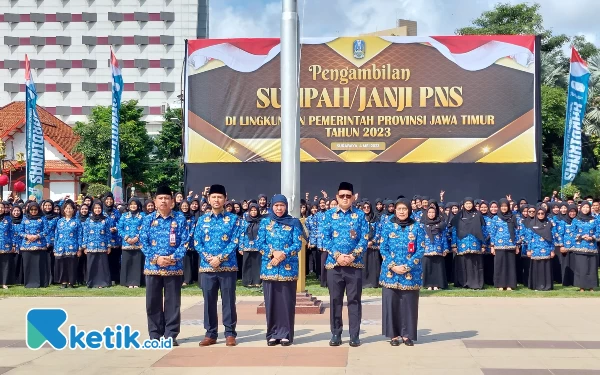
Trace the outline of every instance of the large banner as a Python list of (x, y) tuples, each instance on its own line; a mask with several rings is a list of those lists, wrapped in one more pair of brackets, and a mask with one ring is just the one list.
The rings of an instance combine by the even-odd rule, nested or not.
[(119, 141), (119, 115), (123, 85), (123, 80), (117, 58), (116, 57), (111, 48), (111, 68), (113, 81), (112, 88), (112, 107), (111, 140), (111, 191), (117, 204), (123, 202), (123, 185), (121, 169)]
[[(535, 36), (352, 37), (307, 39), (302, 41), (300, 75), (301, 161), (306, 162), (480, 163), (531, 163), (537, 161), (535, 111)], [(205, 39), (188, 41), (186, 92), (186, 163), (280, 162), (280, 39)]]
[(43, 198), (44, 177), (45, 167), (45, 146), (43, 130), (37, 110), (37, 94), (30, 68), (30, 63), (27, 55), (25, 56), (26, 102), (26, 184), (27, 197), (34, 196), (40, 203)]
[(563, 186), (573, 181), (577, 174), (581, 163), (582, 155), (582, 142), (581, 135), (583, 118), (585, 114), (588, 95), (588, 83), (590, 76), (590, 72), (586, 62), (580, 56), (576, 49), (572, 47), (567, 105), (564, 141), (562, 172), (562, 180), (561, 185)]

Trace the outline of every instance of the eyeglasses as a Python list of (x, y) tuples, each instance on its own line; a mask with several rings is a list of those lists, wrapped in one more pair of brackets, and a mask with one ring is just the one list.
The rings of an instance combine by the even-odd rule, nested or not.
[(341, 199), (351, 199), (352, 197), (352, 195), (350, 194), (341, 194), (343, 195), (339, 195), (337, 196)]
[(538, 212), (537, 215), (540, 216), (541, 215), (542, 216), (546, 214), (543, 212)]

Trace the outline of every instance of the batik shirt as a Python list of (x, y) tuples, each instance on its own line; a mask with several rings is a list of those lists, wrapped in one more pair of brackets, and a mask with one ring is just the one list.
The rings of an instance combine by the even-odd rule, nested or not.
[[(281, 224), (268, 218), (264, 218), (260, 223), (259, 230), (256, 242), (262, 256), (261, 273), (260, 277), (262, 280), (277, 281), (294, 281), (298, 279), (298, 253), (302, 246), (302, 232), (300, 228), (296, 226), (293, 227)], [(270, 264), (274, 251), (283, 251), (285, 255), (285, 259), (276, 266)]]
[(60, 218), (58, 216), (52, 219), (48, 219), (45, 217), (42, 219), (46, 221), (47, 234), (48, 233), (46, 240), (47, 246), (54, 246), (56, 229), (58, 221)]
[[(594, 221), (587, 222), (576, 219), (573, 219), (572, 223), (573, 225), (573, 229), (576, 235), (576, 241), (574, 245), (570, 247), (569, 251), (580, 253), (597, 254), (598, 250), (596, 242), (600, 237), (599, 228), (595, 219)], [(592, 241), (587, 241), (582, 238), (584, 235), (588, 235), (592, 237)]]
[[(245, 252), (254, 252), (259, 251), (258, 245), (258, 241), (256, 238), (253, 242), (247, 234), (247, 229), (250, 223), (245, 220), (241, 220), (240, 228), (239, 243), (239, 250)], [(259, 225), (259, 231), (260, 229), (260, 223)]]
[[(165, 218), (157, 211), (145, 216), (142, 221), (142, 227), (140, 231), (140, 241), (142, 245), (142, 251), (145, 255), (144, 274), (158, 276), (170, 276), (183, 275), (183, 260), (187, 247), (189, 236), (185, 219), (182, 215), (178, 215), (173, 211)], [(159, 256), (169, 257), (175, 261), (175, 264), (162, 267), (157, 264)], [(175, 235), (175, 243), (170, 242), (171, 232)]]
[(485, 222), (485, 233), (488, 233), (487, 234), (484, 238), (483, 244), (483, 248), (482, 250), (483, 254), (491, 254), (491, 229), (493, 225), (492, 221), (496, 216), (490, 217), (486, 216), (482, 216)]
[(55, 233), (55, 243), (53, 252), (54, 252), (55, 257), (60, 258), (61, 257), (76, 256), (77, 252), (81, 246), (80, 239), (82, 235), (82, 226), (79, 220), (75, 218), (60, 218), (57, 222)]
[(326, 216), (327, 211), (319, 211), (316, 215), (315, 223), (316, 235), (317, 239), (316, 246), (320, 249), (322, 250), (324, 246), (323, 243), (323, 227)]
[[(46, 239), (48, 234), (47, 231), (46, 220), (43, 218), (32, 220), (24, 217), (21, 224), (20, 228), (19, 235), (21, 239), (20, 247), (20, 251), (38, 251), (47, 249), (47, 244)], [(32, 242), (26, 239), (26, 235), (38, 235), (41, 237), (37, 240)]]
[[(484, 242), (480, 240), (472, 234), (468, 234), (465, 238), (460, 239), (457, 234), (457, 230), (454, 226), (452, 229), (452, 242), (451, 247), (457, 249), (457, 255), (472, 254), (483, 254), (484, 250), (483, 247), (485, 246)], [(482, 227), (483, 238), (486, 239), (488, 236), (486, 225)]]
[(94, 221), (89, 217), (84, 224), (82, 246), (88, 253), (106, 253), (109, 247), (110, 239), (110, 229), (113, 225), (112, 221), (108, 216), (106, 218), (100, 221)]
[(560, 243), (562, 243), (562, 239), (560, 239), (560, 235), (558, 234), (557, 227), (550, 222), (549, 222), (552, 227), (552, 233), (553, 239), (552, 241), (548, 241), (535, 232), (529, 228), (525, 227), (523, 236), (524, 240), (527, 244), (527, 252), (531, 252), (530, 258), (534, 260), (550, 259), (555, 247)]
[(332, 269), (339, 265), (336, 260), (339, 255), (353, 255), (355, 259), (349, 266), (356, 268), (364, 268), (363, 255), (367, 248), (369, 233), (369, 226), (364, 214), (362, 211), (352, 207), (345, 212), (340, 208), (336, 207), (326, 212), (323, 224), (323, 249), (328, 252), (325, 268)]
[[(389, 220), (382, 226), (380, 251), (382, 258), (382, 264), (379, 284), (385, 288), (405, 290), (419, 290), (422, 285), (422, 258), (425, 252), (425, 246), (427, 238), (424, 228), (420, 223), (414, 223), (403, 228), (399, 225)], [(408, 272), (404, 274), (398, 274), (392, 271), (393, 266), (406, 266)], [(413, 247), (413, 252), (409, 252), (409, 247)]]
[(11, 253), (13, 250), (13, 242), (14, 238), (12, 221), (9, 215), (7, 215), (2, 217), (0, 221), (0, 254), (7, 253)]
[[(128, 212), (121, 216), (118, 223), (117, 227), (119, 235), (122, 239), (122, 250), (140, 250), (142, 245), (139, 239), (142, 226), (143, 217), (142, 213), (138, 213), (134, 215), (130, 212)], [(135, 243), (131, 244), (126, 240), (131, 239), (135, 239), (137, 236), (137, 240)]]
[[(441, 230), (440, 229), (439, 233), (435, 234), (433, 239), (430, 238), (425, 231), (424, 244), (424, 256), (444, 256), (449, 253), (450, 250), (448, 245), (447, 236), (447, 229), (445, 228)], [(423, 224), (423, 230), (425, 230), (425, 226)]]
[(317, 219), (318, 217), (318, 213), (308, 217), (305, 224), (309, 232), (309, 242), (308, 246), (311, 247), (316, 247), (318, 242), (317, 238), (318, 236), (318, 229), (317, 225), (318, 225)]
[[(121, 246), (121, 238), (117, 229), (115, 232), (109, 232), (109, 248), (117, 248)], [(113, 208), (112, 212), (109, 214), (104, 211), (104, 215), (111, 219), (111, 228), (116, 228), (118, 224), (121, 217), (121, 213), (115, 208)]]
[(515, 250), (516, 246), (516, 242), (518, 242), (519, 235), (518, 230), (519, 230), (518, 225), (515, 221), (515, 243), (511, 238), (508, 223), (504, 221), (497, 216), (494, 216), (488, 228), (490, 235), (490, 246), (494, 246), (494, 250)]
[[(194, 245), (200, 259), (199, 272), (234, 272), (238, 270), (237, 262), (235, 252), (238, 246), (241, 227), (240, 220), (236, 214), (225, 212), (216, 215), (212, 212), (208, 212), (199, 218), (194, 233)], [(218, 268), (213, 268), (207, 259), (212, 256), (217, 257), (222, 261)]]

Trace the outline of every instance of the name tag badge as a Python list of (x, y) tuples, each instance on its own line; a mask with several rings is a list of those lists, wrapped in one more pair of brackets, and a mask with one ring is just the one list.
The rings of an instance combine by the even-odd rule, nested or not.
[(415, 251), (415, 243), (413, 242), (409, 242), (408, 247), (408, 252), (410, 253), (414, 253)]

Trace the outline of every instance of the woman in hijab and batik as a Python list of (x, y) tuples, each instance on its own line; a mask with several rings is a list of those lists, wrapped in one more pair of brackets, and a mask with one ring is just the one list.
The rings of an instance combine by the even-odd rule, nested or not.
[(0, 283), (3, 289), (8, 289), (8, 285), (14, 284), (15, 249), (13, 247), (13, 224), (10, 215), (9, 202), (2, 202), (2, 209), (0, 213)]
[(496, 215), (491, 213), (490, 209), (491, 203), (495, 204), (497, 210), (497, 202), (493, 201), (489, 203), (485, 200), (481, 200), (479, 208), (479, 211), (483, 218), (485, 222), (486, 226), (486, 231), (487, 235), (484, 242), (483, 260), (484, 270), (484, 283), (487, 285), (494, 285), (494, 257), (491, 252), (491, 248), (490, 243), (491, 239), (490, 237), (491, 231), (492, 221), (495, 216)]
[(54, 253), (55, 262), (54, 273), (54, 281), (59, 284), (64, 288), (68, 287), (73, 288), (77, 280), (78, 256), (82, 255), (80, 250), (81, 246), (80, 240), (82, 233), (82, 226), (79, 220), (75, 217), (76, 213), (75, 203), (68, 199), (62, 206), (63, 217), (58, 219), (56, 226)]
[(573, 285), (579, 288), (581, 293), (587, 290), (592, 291), (598, 287), (598, 268), (596, 258), (596, 254), (598, 254), (597, 241), (600, 237), (600, 230), (591, 210), (591, 203), (587, 201), (583, 201), (576, 218), (573, 221), (576, 238), (575, 245), (569, 249), (571, 256), (570, 262), (574, 275), (574, 280)]
[(54, 210), (55, 206), (53, 201), (49, 199), (42, 201), (41, 205), (42, 215), (46, 222), (47, 230), (47, 236), (46, 241), (48, 249), (46, 253), (47, 258), (46, 263), (48, 268), (47, 275), (49, 277), (48, 284), (49, 285), (53, 283), (54, 266), (55, 260), (53, 251), (54, 247), (56, 226), (58, 221), (60, 217), (60, 214), (57, 214)]
[(143, 272), (145, 257), (141, 250), (140, 233), (143, 217), (141, 202), (136, 198), (131, 198), (128, 205), (129, 211), (121, 216), (117, 225), (119, 234), (122, 239), (122, 250), (120, 280), (120, 285), (129, 288), (137, 288), (143, 284), (144, 279)]
[(103, 204), (99, 201), (95, 201), (92, 206), (92, 211), (83, 228), (83, 246), (84, 252), (87, 256), (87, 278), (86, 282), (88, 288), (103, 288), (111, 286), (111, 277), (108, 257), (112, 250), (110, 247), (111, 233), (110, 231), (114, 226), (111, 218), (106, 216), (103, 212)]
[(381, 257), (379, 251), (379, 240), (377, 237), (377, 232), (378, 222), (377, 217), (370, 202), (367, 201), (362, 204), (362, 209), (369, 224), (369, 228), (367, 252), (363, 259), (364, 263), (363, 274), (363, 280), (362, 284), (363, 288), (377, 288), (379, 283), (379, 278), (381, 271)]
[(21, 240), (19, 251), (22, 253), (24, 286), (27, 288), (33, 288), (48, 287), (50, 279), (48, 263), (47, 242), (48, 235), (47, 222), (42, 215), (41, 208), (37, 202), (31, 202), (28, 206), (26, 213), (19, 230), (18, 234)]
[(288, 214), (288, 203), (285, 196), (278, 194), (272, 198), (268, 216), (261, 220), (257, 237), (257, 246), (262, 256), (261, 277), (263, 284), (267, 326), (267, 332), (266, 337), (268, 346), (273, 346), (279, 344), (283, 346), (288, 346), (292, 344), (294, 337), (294, 332), (296, 297), (296, 282), (298, 278), (298, 255), (302, 246), (302, 227), (299, 220)]
[(500, 290), (512, 290), (517, 288), (517, 279), (516, 258), (519, 253), (519, 249), (517, 248), (519, 236), (517, 219), (510, 209), (509, 203), (507, 199), (503, 198), (499, 200), (500, 209), (495, 217), (491, 220), (491, 224), (488, 228), (491, 236), (490, 245), (491, 252), (494, 257), (494, 286)]
[(578, 214), (578, 206), (575, 204), (568, 205), (567, 203), (560, 203), (560, 213), (555, 219), (555, 224), (562, 240), (562, 246), (560, 246), (558, 252), (555, 251), (555, 256), (552, 260), (557, 259), (559, 270), (558, 281), (554, 268), (556, 266), (554, 262), (553, 265), (554, 281), (559, 282), (564, 286), (573, 286), (574, 277), (573, 270), (571, 266), (571, 262), (572, 258), (571, 249), (576, 246), (578, 232), (573, 223)]
[(15, 268), (14, 266), (15, 274), (15, 284), (20, 285), (24, 284), (23, 279), (23, 267), (22, 254), (19, 250), (21, 245), (22, 239), (20, 235), (22, 228), (22, 223), (24, 215), (21, 205), (16, 205), (11, 209), (10, 218), (12, 223), (13, 229), (13, 239), (12, 237), (13, 250), (16, 254), (15, 259)]
[(267, 195), (263, 194), (259, 194), (258, 198), (259, 214), (262, 216), (267, 215), (268, 213), (267, 199)]
[(77, 218), (79, 220), (82, 230), (80, 234), (79, 241), (81, 252), (80, 256), (78, 256), (78, 272), (77, 281), (80, 286), (86, 284), (87, 276), (87, 255), (83, 251), (83, 231), (85, 227), (85, 223), (88, 219), (90, 215), (90, 205), (82, 204), (78, 211)]
[(447, 222), (441, 217), (439, 207), (437, 201), (432, 201), (426, 211), (422, 216), (420, 222), (424, 227), (426, 235), (424, 243), (425, 250), (423, 258), (423, 286), (429, 290), (447, 289), (448, 285), (446, 273), (446, 267), (444, 258), (449, 252), (449, 248), (447, 238)]
[[(459, 212), (460, 208), (459, 204), (456, 202), (449, 202), (445, 205), (448, 211), (448, 216), (446, 221), (448, 226), (447, 229), (447, 245), (451, 251), (452, 236), (452, 220), (457, 213)], [(447, 279), (448, 283), (454, 283), (454, 252), (450, 251), (445, 257), (445, 266)]]
[(530, 267), (528, 283), (528, 287), (533, 290), (553, 290), (553, 280), (551, 259), (555, 256), (555, 246), (559, 245), (563, 242), (553, 223), (547, 219), (547, 210), (539, 204), (535, 210), (535, 218), (531, 219), (525, 223), (524, 240), (527, 244), (527, 255), (530, 259)]
[(387, 222), (383, 224), (381, 232), (381, 242), (380, 249), (383, 260), (380, 278), (380, 284), (382, 288), (382, 312), (383, 334), (389, 338), (391, 346), (398, 346), (403, 343), (407, 346), (413, 346), (417, 336), (419, 291), (422, 285), (422, 258), (425, 252), (426, 235), (423, 224), (416, 223), (412, 217), (411, 201), (406, 198), (401, 198), (396, 203), (395, 215)]
[(248, 215), (242, 224), (243, 226), (240, 233), (240, 250), (243, 252), (242, 281), (243, 286), (252, 288), (261, 286), (261, 267), (262, 257), (258, 247), (259, 244), (257, 240), (260, 223), (263, 217), (259, 213), (259, 206), (255, 202), (249, 205)]
[(483, 250), (484, 242), (487, 236), (486, 225), (484, 220), (480, 213), (475, 209), (474, 201), (471, 197), (464, 198), (463, 208), (452, 220), (452, 242), (451, 246), (455, 255), (455, 287), (459, 287), (473, 289), (482, 289), (484, 284), (483, 265)]

